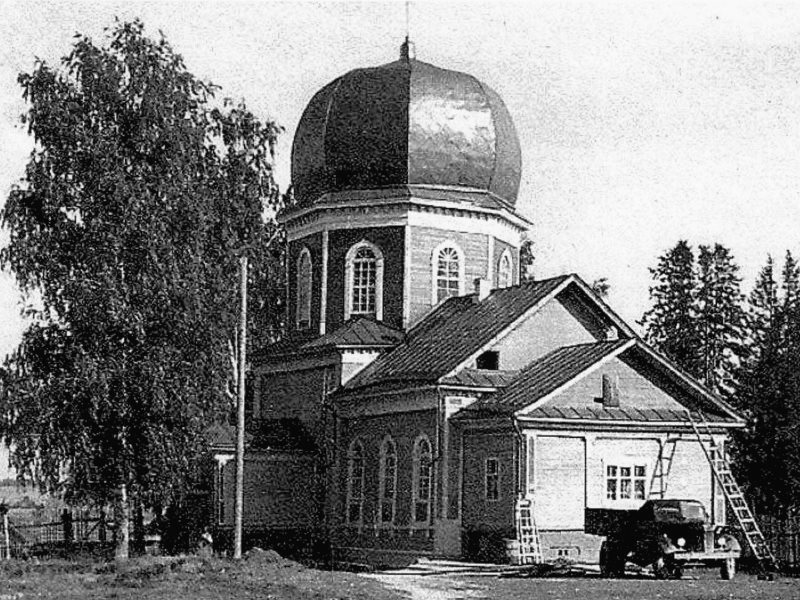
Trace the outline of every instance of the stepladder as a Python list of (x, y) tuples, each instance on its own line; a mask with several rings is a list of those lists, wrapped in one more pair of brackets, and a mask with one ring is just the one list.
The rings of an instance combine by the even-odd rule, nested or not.
[(771, 577), (778, 570), (776, 560), (740, 487), (734, 476), (731, 464), (724, 447), (717, 443), (710, 424), (702, 412), (693, 414), (687, 410), (688, 417), (697, 439), (701, 446), (711, 468), (715, 480), (721, 489), (736, 523), (759, 566), (760, 575)]
[(519, 550), (519, 564), (539, 564), (543, 562), (540, 536), (536, 524), (534, 512), (535, 504), (532, 496), (528, 496), (520, 494), (516, 501), (515, 512), (515, 516), (517, 539)]

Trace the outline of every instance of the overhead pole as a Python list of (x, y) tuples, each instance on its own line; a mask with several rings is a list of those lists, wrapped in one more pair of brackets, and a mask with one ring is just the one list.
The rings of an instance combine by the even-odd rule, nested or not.
[(244, 457), (245, 423), (245, 376), (246, 354), (247, 304), (247, 284), (248, 262), (247, 254), (243, 252), (239, 259), (240, 267), (240, 312), (237, 380), (238, 395), (237, 400), (236, 449), (236, 472), (234, 518), (234, 540), (233, 559), (240, 559), (242, 555), (243, 503)]

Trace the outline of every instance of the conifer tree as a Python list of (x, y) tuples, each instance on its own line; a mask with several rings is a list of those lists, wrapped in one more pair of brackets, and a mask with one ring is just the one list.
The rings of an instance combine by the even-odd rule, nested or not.
[(700, 378), (708, 388), (728, 397), (734, 390), (737, 370), (741, 362), (745, 321), (738, 269), (729, 250), (720, 244), (712, 246), (700, 246), (698, 259), (696, 305), (696, 326), (699, 336)]
[(655, 283), (649, 290), (652, 306), (644, 315), (640, 323), (644, 327), (646, 340), (687, 372), (695, 376), (700, 374), (699, 347), (700, 343), (695, 320), (695, 293), (696, 281), (693, 249), (685, 240), (681, 240), (659, 258), (657, 266), (650, 271)]
[(738, 469), (758, 510), (778, 516), (785, 516), (789, 510), (797, 505), (796, 498), (800, 497), (800, 474), (795, 457), (800, 449), (800, 424), (798, 396), (800, 392), (800, 317), (796, 303), (790, 299), (797, 289), (797, 268), (789, 252), (782, 274), (782, 297), (777, 294), (778, 284), (774, 281), (773, 264), (770, 258), (760, 274), (749, 300), (748, 339), (751, 347), (742, 371), (736, 397), (740, 409), (748, 418), (748, 427), (736, 438), (736, 452)]

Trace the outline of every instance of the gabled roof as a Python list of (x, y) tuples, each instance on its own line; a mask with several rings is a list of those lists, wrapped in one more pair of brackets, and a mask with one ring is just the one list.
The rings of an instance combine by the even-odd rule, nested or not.
[(519, 376), (502, 390), (478, 400), (462, 413), (462, 419), (501, 414), (515, 415), (529, 419), (667, 422), (689, 422), (686, 412), (666, 408), (638, 408), (631, 406), (614, 407), (578, 405), (572, 406), (551, 406), (547, 400), (605, 362), (617, 356), (629, 357), (633, 354), (683, 388), (686, 393), (685, 405), (687, 409), (707, 411), (713, 416), (713, 422), (741, 423), (741, 418), (730, 406), (683, 373), (640, 340), (635, 338), (575, 345), (559, 348), (541, 357), (520, 372)]
[(391, 351), (377, 359), (358, 374), (345, 386), (347, 390), (364, 387), (401, 379), (434, 382), (447, 375), (490, 341), (507, 329), (530, 310), (536, 307), (575, 276), (568, 275), (540, 281), (527, 282), (517, 286), (495, 290), (484, 300), (478, 301), (476, 294), (450, 298), (439, 306), (416, 326), (409, 331), (404, 342)]
[(257, 353), (256, 357), (269, 360), (308, 354), (313, 354), (332, 349), (363, 348), (380, 350), (393, 347), (402, 341), (404, 337), (404, 333), (370, 317), (358, 316), (349, 320), (336, 330), (320, 336), (310, 332), (296, 332), (292, 336), (268, 346)]
[(473, 407), (477, 409), (493, 409), (503, 412), (513, 412), (530, 405), (563, 386), (604, 358), (612, 355), (617, 351), (633, 342), (629, 340), (612, 341), (581, 344), (559, 348), (536, 360), (520, 372), (519, 376), (504, 390), (482, 400)]

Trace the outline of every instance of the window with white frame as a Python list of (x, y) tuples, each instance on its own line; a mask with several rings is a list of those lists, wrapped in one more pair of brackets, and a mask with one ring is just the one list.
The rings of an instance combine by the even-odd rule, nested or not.
[(308, 329), (311, 324), (311, 306), (312, 284), (312, 265), (310, 252), (307, 248), (303, 248), (298, 258), (297, 265), (297, 283), (296, 306), (296, 319), (297, 329)]
[(646, 500), (646, 492), (647, 470), (645, 465), (641, 464), (606, 464), (606, 471), (605, 475), (606, 483), (606, 500), (611, 501), (642, 500)]
[(380, 509), (379, 518), (381, 524), (393, 524), (395, 517), (395, 504), (397, 473), (397, 455), (395, 443), (389, 436), (383, 440), (380, 451), (379, 490), (379, 495)]
[(363, 513), (364, 485), (364, 451), (363, 446), (360, 440), (356, 439), (350, 445), (348, 452), (348, 470), (347, 493), (346, 519), (348, 523), (361, 525)]
[(513, 261), (509, 251), (505, 249), (500, 259), (498, 267), (498, 288), (506, 288), (513, 285)]
[(345, 272), (345, 318), (348, 319), (352, 316), (359, 315), (371, 316), (382, 320), (382, 292), (383, 270), (383, 255), (375, 245), (362, 241), (351, 248), (346, 257)]
[(499, 500), (500, 494), (500, 463), (498, 458), (491, 457), (493, 458), (487, 458), (485, 462), (485, 497), (487, 501), (495, 501)]
[(463, 288), (464, 261), (462, 252), (454, 245), (449, 243), (440, 246), (434, 251), (432, 268), (434, 276), (433, 295), (434, 303), (438, 303), (450, 297), (461, 295)]
[(412, 511), (414, 524), (428, 524), (430, 519), (432, 476), (432, 456), (430, 443), (427, 437), (423, 435), (415, 441), (413, 452), (413, 478)]

